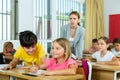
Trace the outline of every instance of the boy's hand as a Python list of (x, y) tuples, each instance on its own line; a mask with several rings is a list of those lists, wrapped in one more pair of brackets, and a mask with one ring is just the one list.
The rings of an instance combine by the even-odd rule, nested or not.
[(30, 72), (36, 72), (38, 70), (38, 66), (34, 66), (36, 65), (32, 66), (30, 69)]
[(9, 70), (13, 68), (14, 67), (7, 65), (9, 66), (4, 66), (6, 67), (0, 69), (4, 70)]

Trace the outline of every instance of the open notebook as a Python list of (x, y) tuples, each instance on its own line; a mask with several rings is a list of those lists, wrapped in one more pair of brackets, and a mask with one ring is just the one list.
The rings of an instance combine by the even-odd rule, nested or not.
[(29, 72), (29, 74), (36, 75), (40, 75), (41, 74), (43, 70), (39, 70), (36, 72)]
[(39, 75), (41, 75), (43, 70), (39, 70), (36, 72), (34, 72), (22, 73), (24, 75), (36, 77)]
[(0, 64), (0, 70), (0, 71), (4, 71), (5, 70), (1, 70), (1, 68), (3, 68), (9, 64)]

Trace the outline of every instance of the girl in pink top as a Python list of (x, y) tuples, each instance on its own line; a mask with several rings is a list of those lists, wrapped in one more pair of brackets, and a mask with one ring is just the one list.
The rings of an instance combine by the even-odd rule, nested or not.
[(38, 70), (39, 69), (48, 69), (44, 71), (41, 73), (44, 75), (59, 75), (72, 74), (76, 74), (76, 70), (78, 66), (76, 62), (76, 60), (75, 62), (72, 58), (71, 60), (71, 51), (70, 44), (68, 40), (64, 38), (59, 38), (55, 40), (54, 39), (52, 46), (51, 52), (52, 58), (48, 59), (45, 64), (34, 66), (31, 68), (31, 71), (34, 72)]

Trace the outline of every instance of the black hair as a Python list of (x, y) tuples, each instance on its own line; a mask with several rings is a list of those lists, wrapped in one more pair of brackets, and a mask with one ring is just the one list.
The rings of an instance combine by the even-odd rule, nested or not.
[(113, 44), (118, 43), (120, 44), (120, 39), (118, 38), (116, 38), (113, 40)]
[(32, 31), (26, 30), (27, 31), (20, 32), (19, 38), (20, 42), (20, 45), (23, 47), (29, 47), (35, 45), (37, 42), (37, 37)]
[(95, 38), (93, 39), (92, 40), (93, 43), (97, 43), (99, 41)]

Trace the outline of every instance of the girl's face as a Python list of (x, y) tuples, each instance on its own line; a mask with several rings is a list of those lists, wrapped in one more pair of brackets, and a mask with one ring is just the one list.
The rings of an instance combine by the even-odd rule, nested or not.
[(105, 43), (107, 42), (103, 41), (105, 40), (99, 39), (98, 42), (99, 49), (100, 51), (107, 50), (107, 49), (109, 45)]
[(70, 23), (71, 27), (74, 27), (78, 25), (79, 21), (78, 16), (77, 16), (73, 14), (71, 14), (69, 18), (70, 18)]
[(7, 47), (6, 50), (7, 52), (11, 53), (13, 50), (13, 48), (11, 47)]
[(117, 51), (120, 51), (120, 43), (115, 43), (114, 46)]
[(64, 58), (65, 52), (64, 48), (61, 46), (56, 42), (54, 42), (52, 46), (52, 51), (51, 49), (52, 57), (54, 58), (61, 59), (59, 58)]
[(27, 47), (23, 47), (26, 53), (28, 53), (30, 55), (34, 54), (36, 50), (36, 45), (32, 45), (34, 46)]

